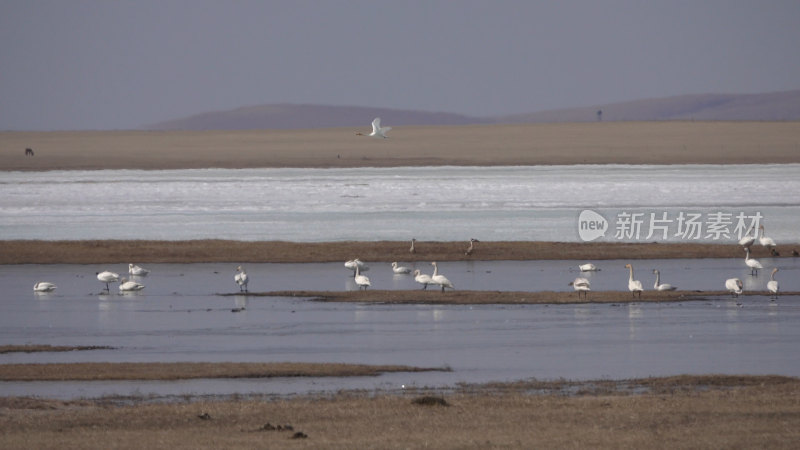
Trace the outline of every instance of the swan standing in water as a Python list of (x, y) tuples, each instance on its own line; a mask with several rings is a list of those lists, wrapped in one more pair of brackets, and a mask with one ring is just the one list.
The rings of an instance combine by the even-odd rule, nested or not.
[(432, 283), (431, 276), (426, 274), (422, 274), (420, 270), (415, 270), (413, 274), (414, 274), (414, 278), (417, 283), (423, 284), (423, 286), (422, 290), (426, 290), (427, 286), (427, 285)]
[(642, 283), (638, 280), (634, 280), (633, 269), (632, 264), (627, 264), (624, 266), (630, 270), (630, 274), (628, 283), (628, 287), (634, 297), (638, 291), (639, 298), (641, 298), (641, 293), (643, 289)]
[(474, 249), (474, 243), (476, 242), (480, 242), (480, 241), (474, 238), (471, 238), (469, 242), (469, 246), (467, 249), (465, 253), (466, 256), (470, 256), (473, 253)]
[(588, 296), (588, 291), (590, 291), (590, 283), (588, 279), (582, 277), (578, 277), (573, 281), (572, 281), (567, 285), (573, 286), (574, 290), (578, 292), (578, 296), (580, 300), (581, 292), (585, 293), (584, 294), (584, 298)]
[(129, 274), (130, 274), (134, 276), (147, 276), (150, 272), (150, 270), (145, 269), (137, 265), (131, 264), (129, 264)]
[(393, 273), (396, 274), (409, 274), (411, 271), (411, 269), (407, 267), (403, 266), (398, 266), (398, 262), (392, 262), (391, 264), (393, 269)]
[(585, 272), (598, 271), (600, 270), (594, 264), (590, 263), (586, 263), (578, 266), (581, 272)]
[(743, 286), (742, 280), (736, 278), (732, 278), (725, 281), (725, 288), (730, 292), (733, 297), (734, 293), (737, 298), (742, 292)]
[(144, 289), (145, 286), (139, 283), (132, 281), (127, 280), (126, 278), (121, 278), (119, 288), (120, 292), (137, 291)]
[(760, 232), (759, 243), (763, 246), (767, 247), (771, 249), (775, 247), (776, 247), (776, 245), (775, 241), (771, 238), (764, 235), (765, 233), (765, 229), (763, 225), (760, 225), (759, 228)]
[(349, 269), (354, 271), (354, 276), (357, 269), (360, 271), (365, 272), (369, 270), (368, 266), (357, 258), (352, 260), (346, 261), (344, 264), (345, 268)]
[(97, 272), (97, 279), (106, 285), (106, 291), (109, 291), (109, 283), (117, 282), (119, 279), (119, 274), (113, 272), (107, 271)]
[(446, 287), (453, 289), (455, 289), (454, 286), (445, 276), (438, 274), (438, 267), (436, 261), (431, 263), (434, 267), (434, 272), (431, 278), (433, 284), (437, 284), (441, 286), (441, 291), (444, 292)]
[(770, 280), (767, 284), (767, 289), (772, 293), (774, 298), (777, 298), (779, 289), (779, 285), (777, 280), (775, 280), (775, 273), (779, 270), (778, 268), (774, 268), (771, 274), (771, 276)]
[(656, 274), (656, 280), (654, 285), (654, 289), (658, 291), (672, 291), (677, 289), (676, 287), (669, 284), (661, 284), (660, 281), (660, 274), (659, 270), (655, 269), (653, 269), (653, 273)]
[(234, 281), (239, 287), (241, 292), (248, 292), (247, 287), (249, 280), (249, 278), (244, 268), (241, 265), (236, 268), (236, 273), (234, 277)]
[[(381, 127), (380, 125), (381, 121), (380, 117), (376, 117), (372, 122), (372, 131), (368, 136), (378, 138), (387, 138), (386, 133), (392, 129), (391, 127)], [(357, 132), (356, 135), (365, 136), (362, 132)]]
[(356, 266), (354, 277), (354, 278), (355, 283), (359, 286), (359, 290), (363, 287), (365, 291), (371, 284), (369, 278), (365, 276), (360, 274), (360, 270), (358, 266)]
[(34, 285), (33, 290), (36, 292), (51, 292), (57, 288), (58, 287), (54, 284), (49, 282), (38, 282)]
[(745, 247), (746, 255), (745, 259), (745, 263), (751, 270), (751, 275), (758, 276), (758, 270), (763, 268), (762, 264), (757, 260), (750, 257), (750, 249)]

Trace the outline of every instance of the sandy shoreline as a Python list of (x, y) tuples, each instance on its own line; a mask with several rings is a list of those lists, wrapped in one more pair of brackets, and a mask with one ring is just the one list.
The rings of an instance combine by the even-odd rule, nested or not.
[[(800, 122), (630, 122), (410, 127), (394, 128), (388, 140), (355, 136), (356, 128), (340, 128), (305, 130), (200, 131), (140, 131), (0, 132), (0, 171), (92, 170), (99, 169), (153, 169), (295, 167), (312, 168), (465, 165), (638, 164), (739, 164), (800, 163)], [(36, 155), (30, 158), (24, 154), (26, 148), (32, 148)]]
[[(111, 240), (79, 241), (0, 240), (0, 264), (51, 264), (184, 263), (219, 262), (246, 263), (269, 263), (342, 262), (356, 258), (369, 262), (390, 262), (494, 260), (569, 260), (584, 261), (618, 259), (726, 258), (743, 258), (743, 252), (737, 244), (647, 243), (604, 243), (600, 242), (578, 243), (516, 241), (480, 242), (471, 256), (465, 256), (466, 242), (429, 242), (417, 240), (415, 254), (409, 252), (410, 243), (405, 241), (339, 242), (305, 243), (277, 241), (252, 242), (221, 240), (163, 241), (134, 240), (130, 241)], [(771, 254), (765, 247), (753, 246), (753, 257), (767, 257)], [(782, 245), (782, 257), (791, 257), (791, 244)]]
[(766, 376), (686, 376), (632, 380), (562, 381), (548, 382), (529, 381), (478, 386), (464, 386), (448, 392), (413, 388), (396, 394), (369, 392), (347, 392), (329, 396), (303, 396), (287, 399), (237, 397), (217, 400), (200, 398), (166, 402), (147, 402), (148, 398), (63, 401), (32, 398), (0, 397), (0, 446), (6, 448), (302, 448), (682, 448), (796, 448), (800, 433), (800, 380), (788, 377)]

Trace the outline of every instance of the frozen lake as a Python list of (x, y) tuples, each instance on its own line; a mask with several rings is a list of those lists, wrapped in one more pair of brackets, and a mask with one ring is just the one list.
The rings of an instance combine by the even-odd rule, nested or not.
[[(745, 283), (745, 290), (764, 293), (735, 299), (724, 297), (700, 301), (661, 304), (503, 305), (465, 306), (322, 303), (304, 299), (216, 295), (235, 292), (232, 264), (156, 264), (148, 266), (153, 272), (140, 280), (147, 288), (137, 293), (120, 295), (112, 284), (111, 294), (103, 294), (94, 273), (105, 268), (125, 272), (123, 266), (51, 265), (18, 265), (1, 267), (0, 283), (3, 287), (0, 344), (35, 344), (113, 346), (114, 350), (0, 355), (0, 363), (208, 361), (262, 361), (337, 362), (449, 367), (452, 372), (400, 373), (367, 378), (219, 380), (200, 380), (169, 382), (0, 382), (0, 395), (38, 395), (61, 398), (92, 397), (105, 395), (280, 394), (334, 391), (347, 388), (392, 390), (405, 387), (447, 387), (462, 382), (510, 381), (529, 378), (574, 380), (707, 373), (800, 375), (800, 298), (791, 295), (770, 301), (765, 288), (767, 272), (751, 278), (740, 259), (634, 261), (637, 276), (649, 289), (653, 281), (652, 268), (659, 268), (665, 281), (685, 289), (720, 290), (725, 279), (738, 275)], [(439, 268), (461, 289), (492, 290), (568, 290), (578, 261), (443, 262)], [(296, 289), (352, 290), (351, 274), (340, 263), (318, 264), (248, 264), (252, 291)], [(594, 290), (624, 290), (628, 282), (624, 261), (595, 261), (603, 270), (590, 275)], [(388, 263), (371, 263), (368, 273), (374, 287), (381, 289), (420, 289), (408, 276), (394, 276)], [(800, 278), (792, 276), (800, 267), (798, 258), (761, 259), (765, 267), (779, 266), (778, 278), (784, 291), (800, 291)], [(53, 281), (60, 287), (52, 294), (34, 294), (31, 289), (36, 280)], [(416, 264), (430, 273), (430, 265)]]
[[(736, 242), (755, 216), (777, 243), (800, 242), (800, 230), (794, 225), (800, 214), (800, 164), (776, 165), (689, 165), (649, 166), (605, 165), (497, 167), (419, 167), (336, 169), (223, 169), (144, 171), (112, 170), (90, 171), (0, 172), (0, 228), (4, 239), (160, 239), (167, 240), (206, 239), (314, 241), (417, 239), (439, 241), (466, 240), (473, 237), (483, 240), (579, 241), (578, 217), (585, 208), (600, 213), (610, 224), (603, 241), (687, 241)], [(619, 230), (619, 224), (631, 216), (631, 223), (641, 221), (640, 228)], [(695, 234), (681, 225), (692, 217), (698, 226)], [(713, 233), (712, 221), (726, 234)]]

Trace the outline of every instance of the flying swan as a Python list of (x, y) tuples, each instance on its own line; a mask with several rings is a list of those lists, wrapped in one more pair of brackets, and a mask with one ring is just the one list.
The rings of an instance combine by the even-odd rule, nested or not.
[[(380, 117), (376, 117), (372, 122), (372, 132), (368, 136), (378, 138), (387, 138), (386, 133), (392, 129), (391, 127), (381, 127), (380, 125), (381, 121)], [(364, 134), (358, 131), (355, 135), (364, 136)]]

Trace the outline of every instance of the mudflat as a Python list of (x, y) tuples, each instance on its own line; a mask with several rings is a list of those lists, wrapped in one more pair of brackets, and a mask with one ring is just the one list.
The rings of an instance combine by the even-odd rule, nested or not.
[[(342, 262), (357, 258), (370, 262), (415, 261), (517, 260), (575, 260), (582, 261), (619, 259), (718, 258), (743, 258), (742, 248), (735, 244), (669, 243), (636, 243), (508, 241), (480, 242), (470, 255), (465, 255), (467, 246), (466, 242), (442, 242), (416, 241), (414, 253), (410, 253), (410, 241), (355, 241), (310, 243), (275, 241), (190, 240), (186, 241), (113, 240), (69, 241), (12, 240), (0, 242), (0, 264), (55, 264), (60, 263), (81, 264), (120, 263), (190, 263), (215, 262), (267, 263)], [(766, 257), (771, 255), (766, 247), (753, 246), (753, 257)], [(781, 256), (792, 257), (788, 245)]]
[(350, 392), (327, 396), (305, 396), (286, 399), (240, 397), (225, 399), (149, 403), (144, 399), (111, 399), (65, 401), (29, 398), (0, 398), (0, 447), (9, 448), (277, 448), (573, 448), (795, 448), (800, 438), (800, 379), (774, 376), (745, 377), (710, 375), (627, 380), (524, 382), (462, 387), (446, 392), (412, 388), (396, 394)]
[[(731, 164), (800, 163), (800, 122), (630, 122), (396, 127), (386, 140), (354, 135), (360, 128), (341, 128), (298, 130), (204, 131), (81, 131), (47, 132), (0, 132), (0, 170), (31, 171), (91, 169), (158, 169), (299, 167), (308, 168), (467, 165), (634, 164)], [(25, 156), (26, 147), (34, 150), (34, 156)]]

